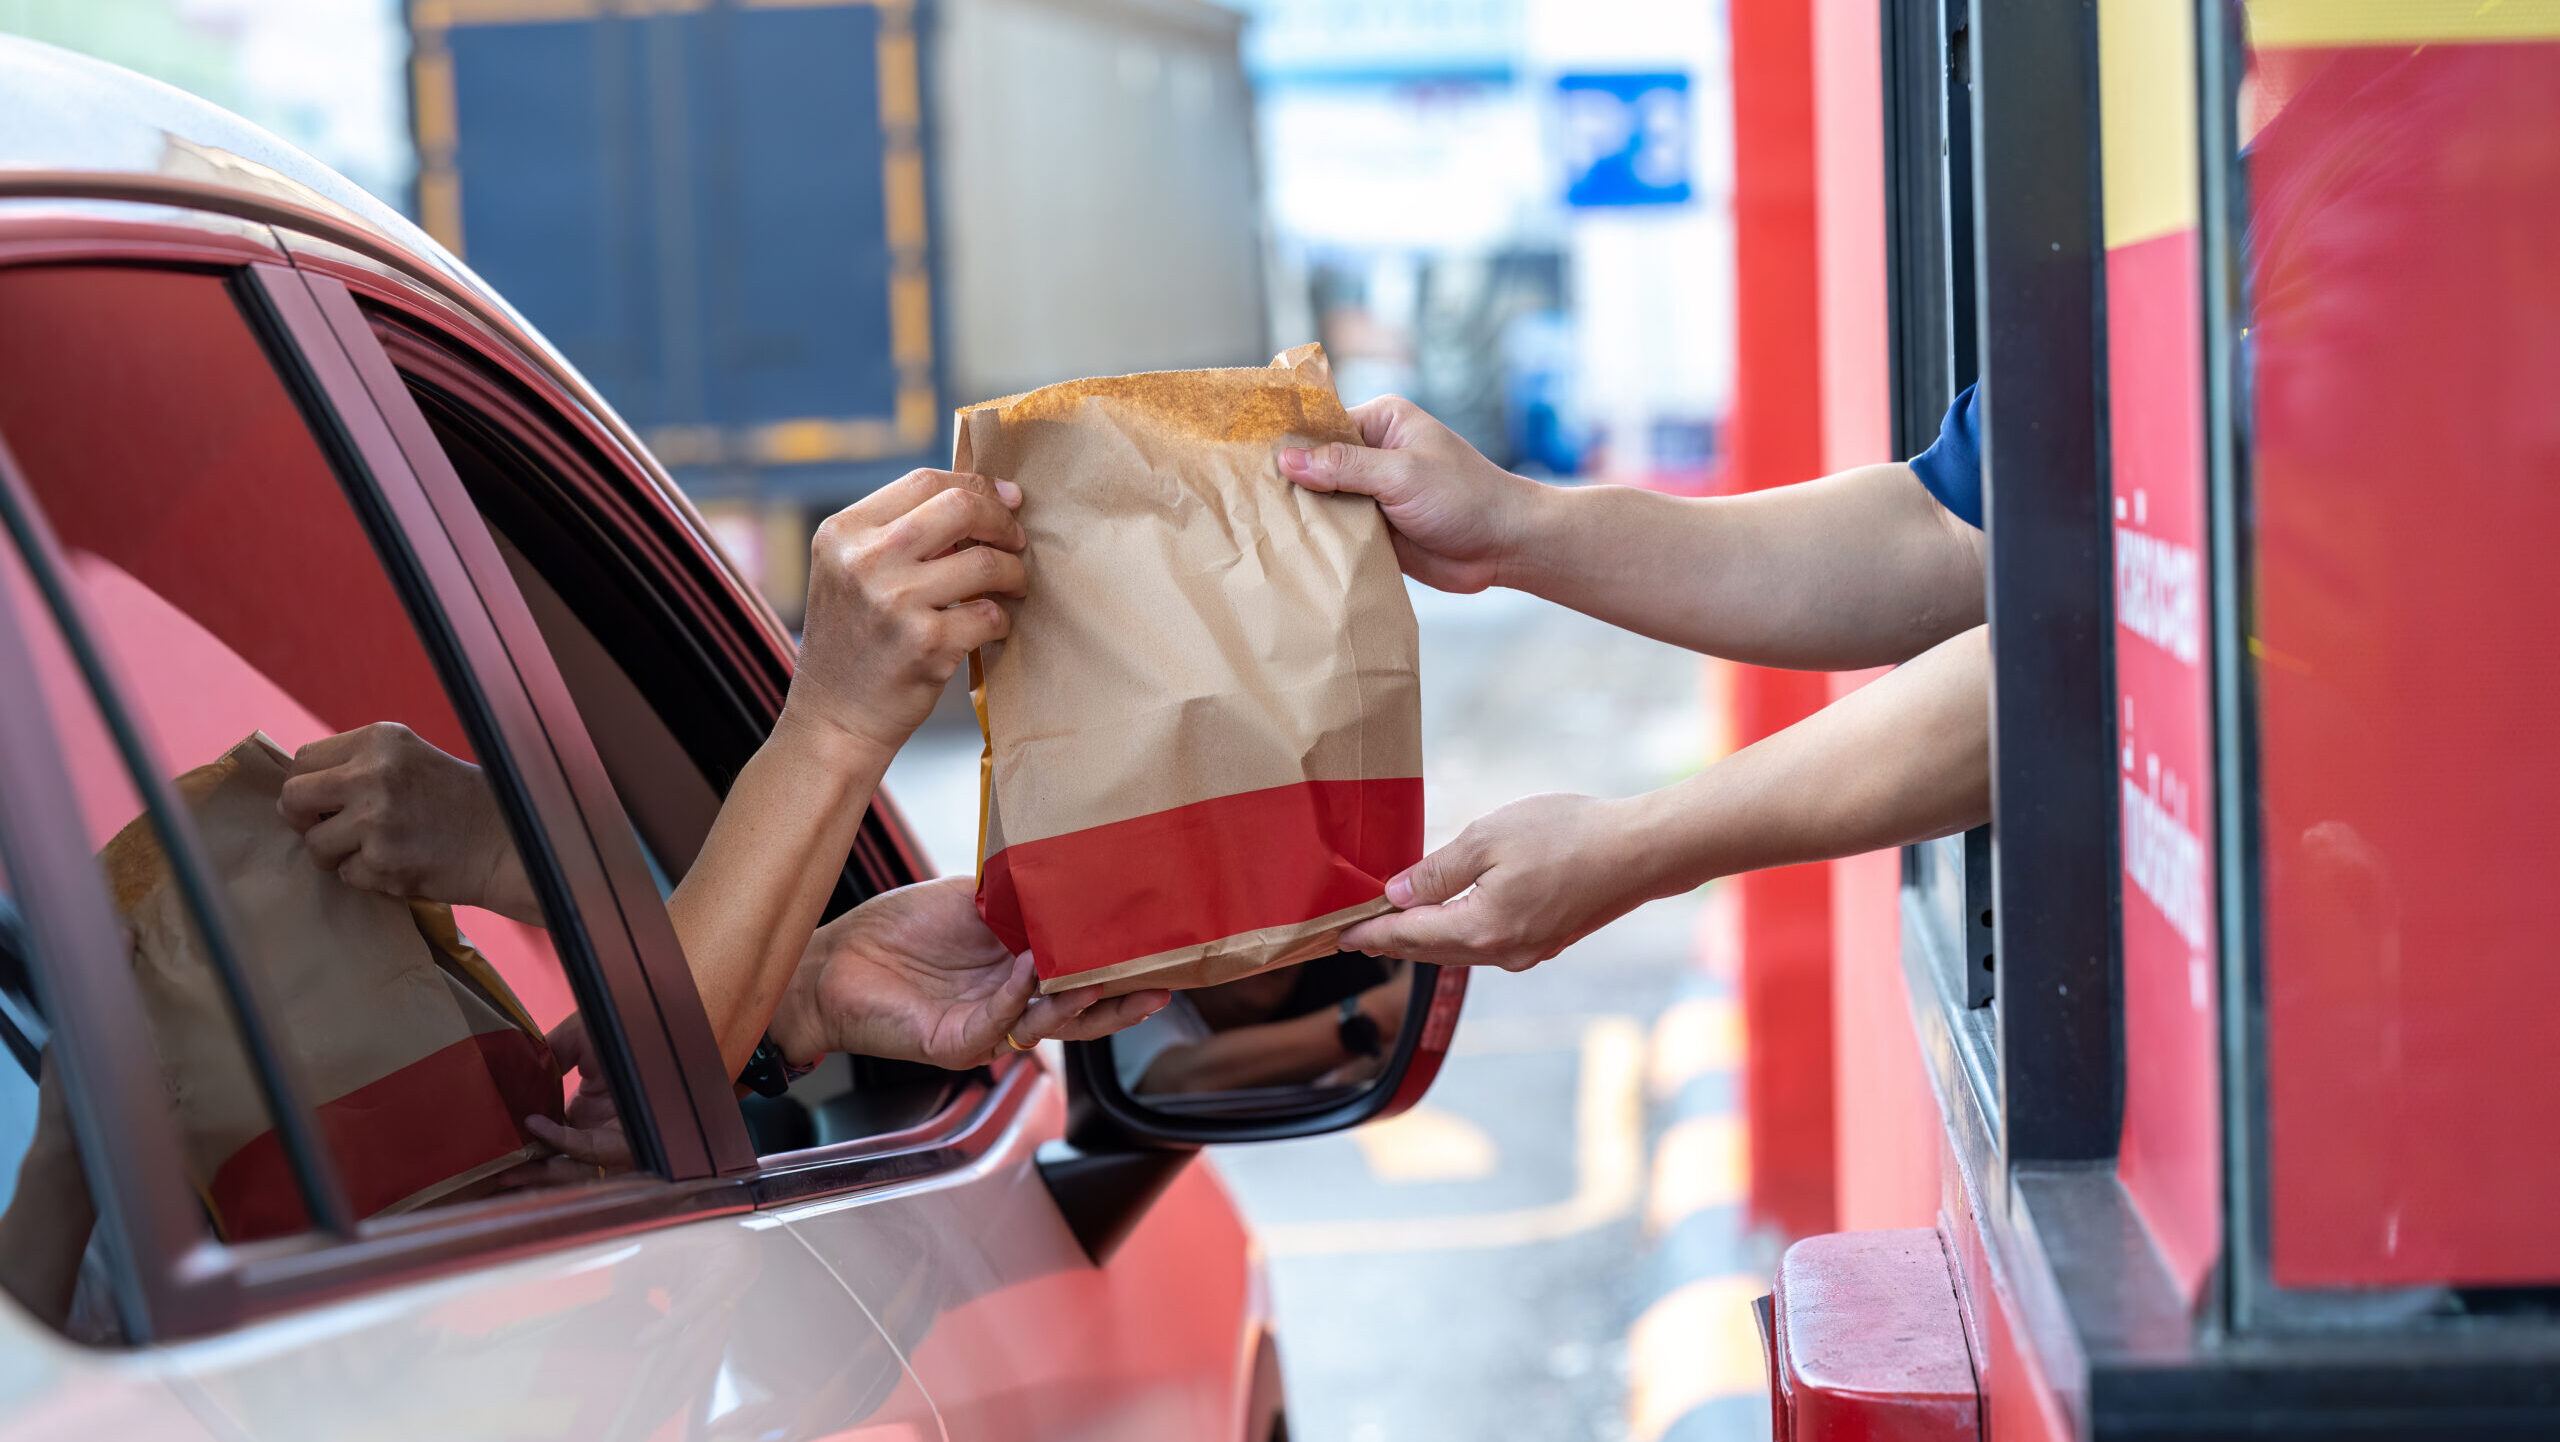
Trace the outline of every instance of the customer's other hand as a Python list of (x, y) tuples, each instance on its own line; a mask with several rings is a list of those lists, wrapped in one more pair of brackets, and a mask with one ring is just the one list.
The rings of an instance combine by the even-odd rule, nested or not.
[(402, 724), (386, 720), (311, 742), (297, 752), (277, 802), (280, 815), (301, 835), (312, 864), (363, 890), (486, 908), (538, 926), (543, 917), (494, 795), (479, 767), (440, 751)]
[(1390, 395), (1351, 410), (1365, 443), (1284, 449), (1279, 460), (1284, 475), (1301, 486), (1320, 492), (1347, 491), (1375, 497), (1387, 517), (1400, 566), (1407, 575), (1443, 591), (1475, 592), (1497, 583), (1542, 487), (1496, 466), (1465, 440), (1408, 400)]
[(526, 1131), (557, 1154), (522, 1164), (505, 1175), (504, 1184), (511, 1187), (560, 1184), (633, 1169), (634, 1159), (615, 1100), (582, 1014), (573, 1013), (550, 1032), (548, 1042), (562, 1074), (575, 1069), (580, 1075), (580, 1087), (567, 1101), (562, 1122), (536, 1115), (521, 1120)]
[(1530, 797), (1495, 810), (1466, 828), (1457, 838), (1387, 883), (1387, 898), (1401, 909), (1354, 925), (1341, 937), (1344, 948), (1444, 965), (1491, 965), (1518, 972), (1545, 960), (1647, 899), (1640, 856), (1632, 855), (1624, 802), (1558, 794)]
[(1013, 513), (1022, 495), (1010, 481), (920, 468), (823, 521), (813, 540), (802, 650), (783, 719), (827, 724), (888, 755), (924, 720), (969, 651), (1008, 634), (1010, 615), (994, 596), (1021, 596), (1025, 588), (1024, 533)]
[(972, 879), (962, 876), (917, 883), (874, 897), (817, 931), (769, 1029), (787, 1059), (802, 1064), (834, 1051), (920, 1061), (956, 1070), (984, 1064), (1008, 1051), (1007, 1036), (1025, 1048), (1047, 1039), (1094, 1039), (1133, 1024), (1166, 1005), (1171, 993), (1152, 989), (1103, 1000), (1098, 986), (1037, 998), (1037, 978), (1029, 954), (1012, 955), (978, 917)]

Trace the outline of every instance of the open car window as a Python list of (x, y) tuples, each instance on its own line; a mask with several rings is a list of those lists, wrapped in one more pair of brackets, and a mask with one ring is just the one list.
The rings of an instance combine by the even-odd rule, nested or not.
[[(723, 579), (680, 575), (608, 464), (584, 448), (540, 398), (405, 318), (377, 312), (373, 322), (437, 440), (493, 536), (626, 813), (662, 899), (680, 883), (710, 830), (723, 794), (769, 731), (788, 670), (741, 642), (757, 629)], [(758, 1153), (767, 1155), (846, 1143), (914, 1126), (940, 1111), (959, 1091), (961, 1077), (932, 1067), (874, 1057), (834, 1055), (780, 1098), (744, 1097), (740, 1113)], [(866, 835), (824, 910), (829, 919), (888, 887), (916, 879), (909, 866)]]

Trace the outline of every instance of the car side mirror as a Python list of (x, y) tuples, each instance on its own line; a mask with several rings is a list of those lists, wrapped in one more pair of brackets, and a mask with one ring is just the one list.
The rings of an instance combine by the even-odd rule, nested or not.
[(1206, 1144), (1280, 1140), (1340, 1130), (1399, 1113), (1418, 1102), (1436, 1076), (1454, 1033), (1466, 987), (1465, 969), (1385, 960), (1347, 951), (1209, 988), (1180, 992), (1156, 1015), (1111, 1037), (1068, 1045), (1069, 1122), (1066, 1138), (1043, 1149), (1039, 1167), (1072, 1230), (1098, 1265), (1107, 1259), (1197, 1149)]

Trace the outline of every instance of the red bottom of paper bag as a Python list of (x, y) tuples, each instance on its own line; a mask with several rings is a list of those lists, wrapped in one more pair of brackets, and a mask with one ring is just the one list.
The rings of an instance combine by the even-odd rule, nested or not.
[[(561, 1088), (544, 1042), (510, 1027), (461, 1040), (317, 1108), (317, 1119), (356, 1216), (367, 1217), (449, 1179), (463, 1176), (526, 1145), (519, 1119), (530, 1114), (562, 1119)], [(297, 1234), (310, 1226), (289, 1159), (278, 1136), (272, 1129), (252, 1139), (222, 1163), (207, 1191), (228, 1242)]]
[(1043, 981), (1242, 933), (1312, 920), (1380, 897), (1386, 880), (1421, 858), (1424, 789), (1418, 777), (1358, 781), (1314, 781), (1238, 794), (1035, 841), (1014, 843), (984, 861), (977, 894), (978, 908), (992, 930), (1014, 951), (1031, 950)]

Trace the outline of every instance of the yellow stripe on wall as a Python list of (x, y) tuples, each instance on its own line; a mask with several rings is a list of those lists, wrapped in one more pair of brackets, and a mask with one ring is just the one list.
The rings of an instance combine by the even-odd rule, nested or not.
[(2099, 0), (2099, 39), (2104, 245), (2112, 249), (2196, 225), (2199, 214), (2194, 22), (2194, 9), (2189, 0)]
[(2250, 43), (2268, 48), (2449, 43), (2487, 43), (2560, 39), (2560, 0), (2248, 0), (2247, 9)]

